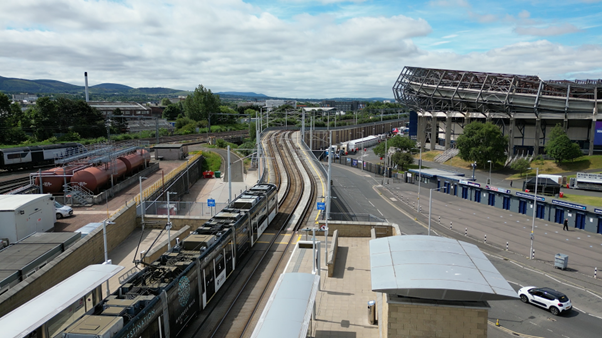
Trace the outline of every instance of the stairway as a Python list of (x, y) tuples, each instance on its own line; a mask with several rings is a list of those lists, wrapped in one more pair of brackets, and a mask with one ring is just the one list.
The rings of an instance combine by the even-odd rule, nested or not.
[(68, 184), (65, 197), (69, 196), (72, 200), (74, 205), (84, 205), (91, 204), (91, 197), (93, 196), (93, 192), (86, 188), (77, 184)]

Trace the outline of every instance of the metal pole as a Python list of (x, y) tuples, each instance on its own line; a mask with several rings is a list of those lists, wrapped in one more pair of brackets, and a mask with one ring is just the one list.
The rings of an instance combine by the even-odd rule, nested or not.
[(310, 122), (310, 151), (313, 151), (313, 123), (314, 119), (313, 115), (313, 111), (312, 110), (312, 114)]
[(170, 204), (170, 193), (171, 192), (167, 191), (167, 216), (168, 220), (166, 228), (167, 228), (168, 234), (168, 251), (171, 251), (171, 243), (170, 232), (171, 226), (170, 215), (171, 211)]
[(144, 202), (142, 186), (142, 176), (139, 176), (139, 181), (140, 199), (141, 217), (141, 226), (143, 232), (144, 230), (144, 212), (145, 214)]
[(228, 183), (228, 189), (229, 197), (228, 202), (229, 204), (232, 200), (232, 184), (231, 171), (230, 152), (230, 145), (228, 145), (227, 148), (227, 159), (228, 165), (227, 169)]
[(40, 168), (38, 173), (39, 175), (39, 184), (40, 186), (39, 185), (40, 194), (43, 194), (43, 185), (41, 173), (41, 169)]
[(491, 184), (491, 173), (492, 161), (490, 160), (487, 161), (490, 163), (489, 176), (488, 180), (488, 184)]
[(326, 227), (325, 238), (325, 250), (326, 255), (325, 262), (327, 262), (328, 250), (327, 245), (327, 237), (326, 239), (328, 228), (328, 220), (330, 216), (331, 204), (331, 172), (333, 152), (332, 151), (332, 130), (329, 133), (329, 140), (330, 146), (329, 144), (328, 163), (327, 188), (326, 213), (326, 219), (325, 223)]
[(258, 125), (257, 120), (256, 118), (256, 138), (257, 156), (257, 160), (258, 180), (258, 184), (261, 180), (261, 176), (260, 159), (260, 143), (259, 145), (260, 139), (259, 129)]
[(418, 193), (418, 210), (420, 213), (420, 196), (421, 180), (421, 176), (422, 158), (422, 147), (423, 145), (421, 141), (420, 149), (419, 168), (419, 174)]
[(534, 234), (534, 227), (536, 214), (537, 206), (537, 198), (538, 178), (538, 168), (537, 167), (536, 172), (536, 177), (534, 199), (533, 213), (532, 226), (531, 237), (530, 260), (534, 259), (533, 254)]
[(316, 246), (315, 231), (315, 225), (312, 229), (313, 236), (312, 237), (313, 244), (312, 249), (313, 256), (312, 263), (312, 273), (314, 273), (315, 275), (316, 269), (316, 259), (315, 254), (316, 254), (315, 250)]
[(431, 226), (431, 222), (432, 204), (432, 193), (433, 189), (429, 189), (429, 211), (428, 228), (428, 236), (430, 236)]

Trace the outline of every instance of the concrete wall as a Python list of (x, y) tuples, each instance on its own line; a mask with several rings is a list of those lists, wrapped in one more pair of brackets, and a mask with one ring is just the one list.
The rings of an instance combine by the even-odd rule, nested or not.
[(457, 337), (486, 338), (488, 326), (488, 306), (486, 302), (481, 302), (484, 306), (459, 306), (435, 304), (406, 302), (400, 302), (391, 299), (386, 293), (383, 297), (383, 312), (386, 318), (382, 318), (382, 337), (410, 337), (414, 338), (439, 337), (453, 338)]
[[(44, 292), (73, 274), (91, 264), (96, 264), (104, 262), (104, 251), (102, 226), (76, 243), (56, 258), (32, 275), (0, 296), (0, 316), (4, 315)], [(117, 212), (111, 220), (114, 224), (107, 224), (107, 243), (109, 252), (130, 235), (136, 225), (136, 211), (134, 206)]]
[[(371, 229), (375, 227), (377, 238), (386, 237), (400, 234), (396, 228), (396, 224), (376, 222), (363, 222), (341, 221), (329, 221), (328, 223), (329, 231), (333, 232), (337, 230), (340, 237), (371, 237)], [(320, 226), (326, 223), (321, 219), (319, 222)]]
[(334, 269), (336, 264), (336, 258), (338, 250), (338, 230), (335, 230), (333, 233), (332, 239), (329, 250), (328, 254), (327, 263), (328, 273), (328, 277), (333, 277), (334, 273)]

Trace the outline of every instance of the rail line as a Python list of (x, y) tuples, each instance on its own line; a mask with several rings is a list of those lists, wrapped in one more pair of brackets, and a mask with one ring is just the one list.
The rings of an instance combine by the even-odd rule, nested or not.
[(0, 182), (0, 194), (4, 194), (9, 192), (20, 187), (24, 186), (28, 184), (30, 180), (29, 177), (21, 177), (19, 178), (14, 179), (10, 180), (7, 180)]
[[(269, 233), (273, 234), (272, 238), (267, 244), (255, 246), (250, 254), (243, 272), (237, 277), (240, 281), (238, 286), (230, 289), (231, 295), (222, 297), (219, 302), (228, 300), (230, 304), (221, 304), (222, 310), (215, 309), (215, 313), (208, 316), (217, 316), (212, 320), (207, 319), (195, 332), (186, 336), (193, 337), (243, 337), (250, 336), (253, 327), (277, 280), (284, 267), (285, 258), (290, 254), (290, 248), (296, 237), (297, 227), (309, 218), (310, 202), (304, 208), (300, 223), (294, 228), (288, 228), (289, 221), (300, 203), (305, 189), (309, 188), (312, 200), (316, 194), (314, 180), (309, 187), (305, 187), (300, 168), (295, 160), (292, 155), (297, 152), (291, 140), (291, 132), (277, 132), (268, 138), (268, 154), (271, 158), (272, 168), (275, 172), (276, 184), (281, 184), (283, 174), (288, 176), (286, 187), (280, 187), (286, 190), (279, 204), (279, 212), (266, 231), (263, 238)], [(282, 159), (283, 169), (278, 165), (277, 156)], [(290, 237), (285, 245), (277, 241)]]

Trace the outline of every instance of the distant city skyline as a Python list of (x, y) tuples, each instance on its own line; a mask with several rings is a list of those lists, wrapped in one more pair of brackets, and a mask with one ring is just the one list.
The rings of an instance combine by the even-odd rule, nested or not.
[(275, 97), (304, 98), (366, 97), (392, 97), (392, 86), (404, 66), (537, 75), (544, 79), (602, 79), (601, 53), (602, 47), (600, 21), (602, 0), (529, 1), (513, 0), (505, 1), (435, 0), (431, 1), (355, 0), (220, 0), (96, 0), (25, 0), (0, 3), (0, 76), (29, 79), (50, 79), (83, 86), (85, 70), (89, 75), (89, 84), (117, 83), (133, 87), (161, 87), (190, 90), (201, 84), (215, 92), (253, 92)]

